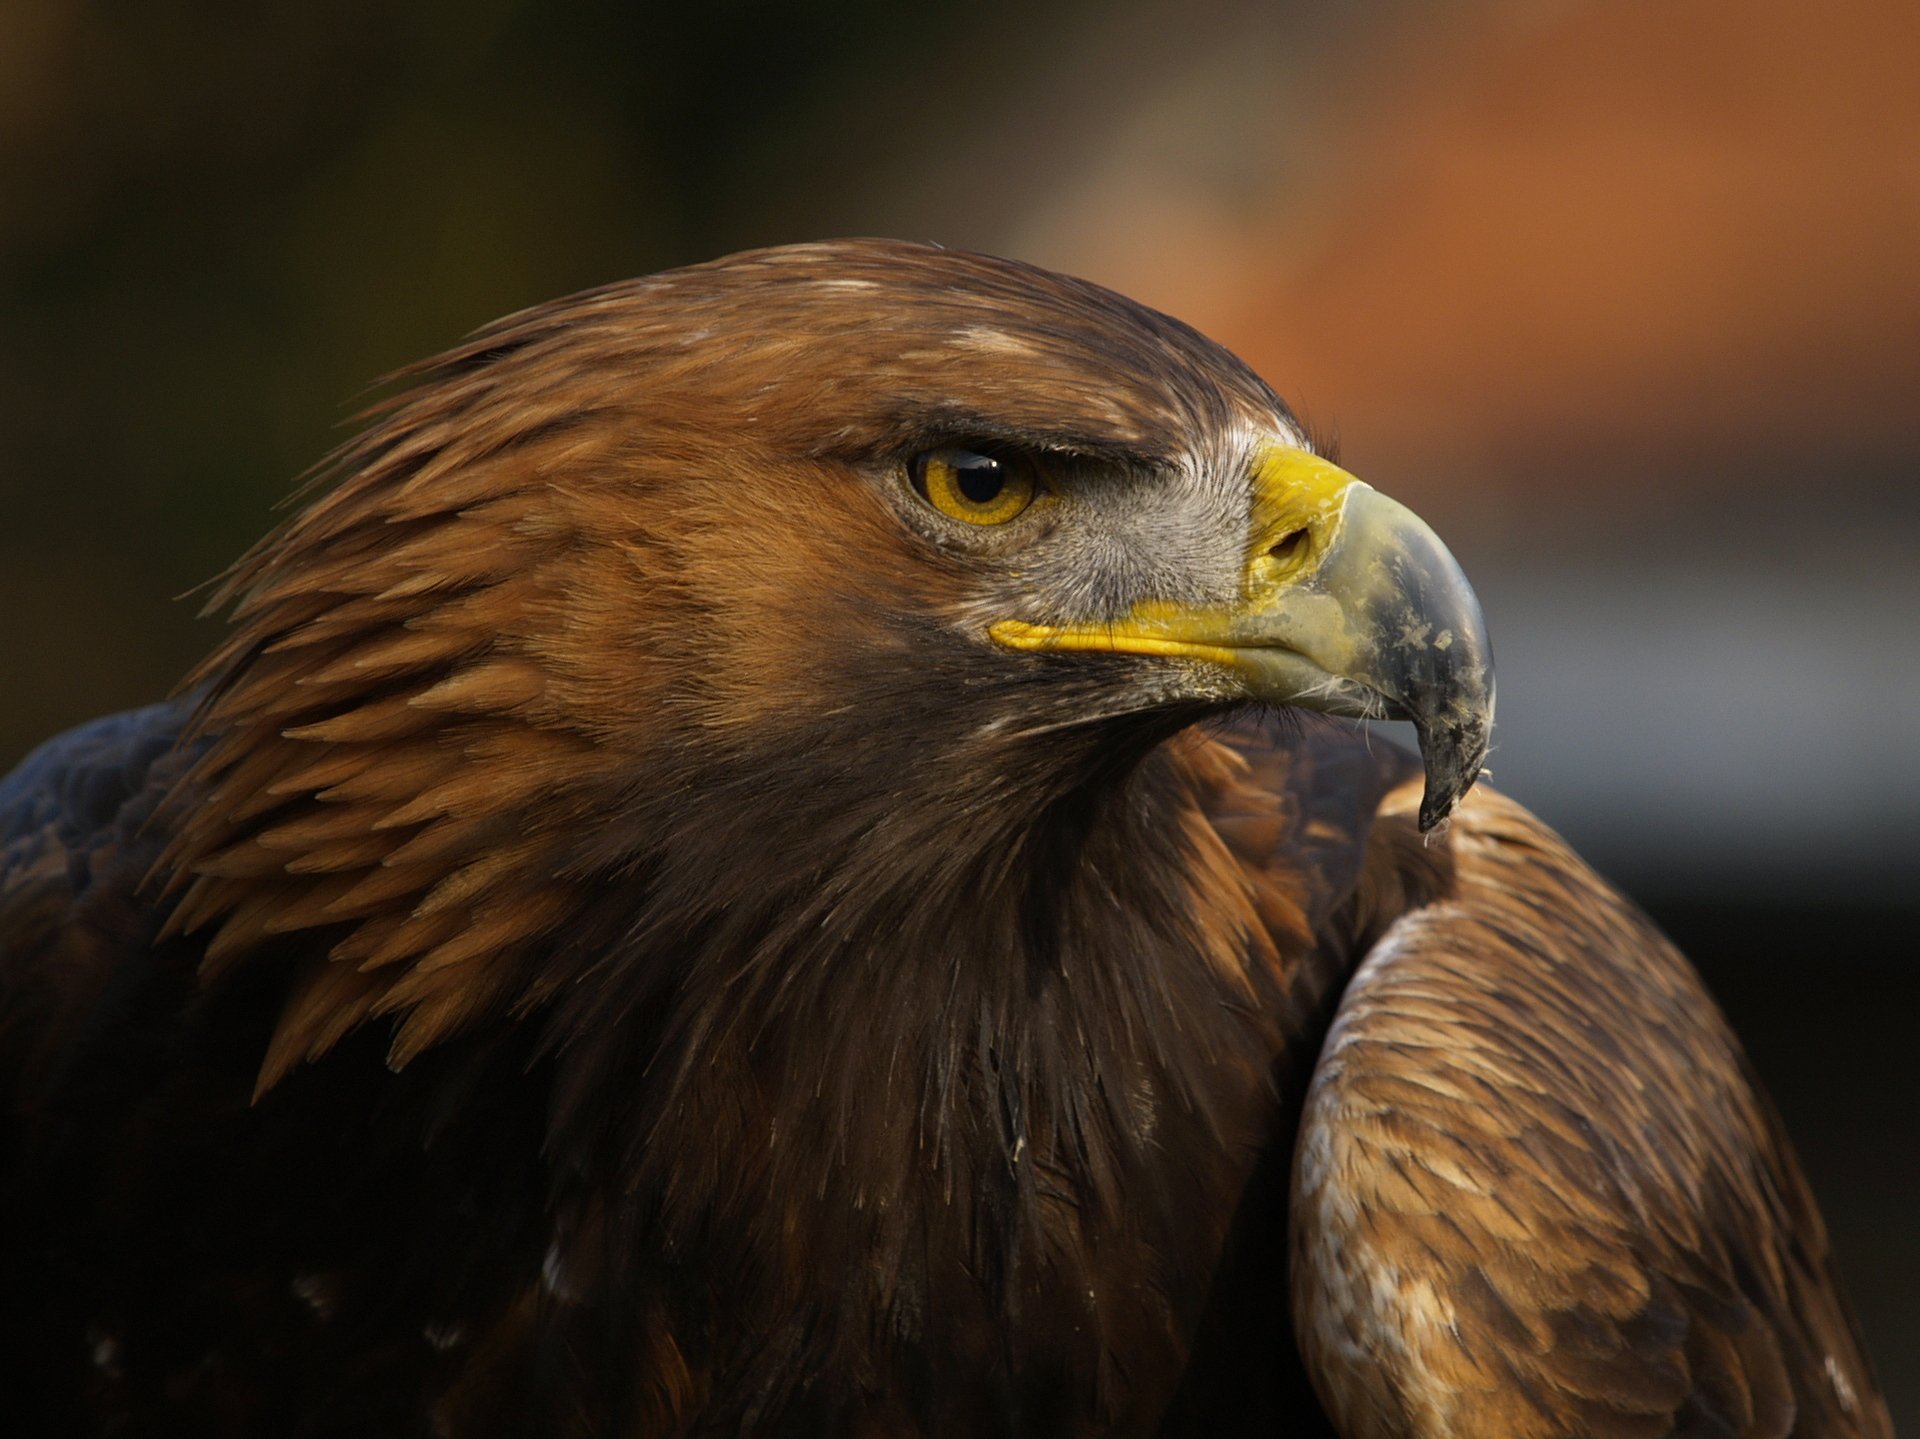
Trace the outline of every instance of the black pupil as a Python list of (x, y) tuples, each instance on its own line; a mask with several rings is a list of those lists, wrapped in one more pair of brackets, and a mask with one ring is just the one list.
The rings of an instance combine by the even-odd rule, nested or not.
[(970, 504), (985, 505), (997, 499), (1006, 485), (1001, 462), (985, 456), (972, 455), (954, 460), (953, 466), (959, 490)]

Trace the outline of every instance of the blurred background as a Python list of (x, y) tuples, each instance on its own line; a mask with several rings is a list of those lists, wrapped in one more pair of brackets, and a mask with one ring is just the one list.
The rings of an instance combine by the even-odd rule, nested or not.
[(1182, 317), (1241, 352), (1341, 447), (1348, 467), (1417, 508), (1451, 541), (1484, 598), (1502, 671), (1495, 774), (1651, 909), (1697, 960), (1734, 1019), (1803, 1149), (1897, 1416), (1920, 1424), (1920, 503), (1920, 7), (1907, 0), (1345, 0), (1114, 0), (675, 4), (337, 0), (323, 8), (184, 0), (7, 0), (0, 13), (0, 771), (61, 726), (162, 695), (212, 639), (182, 595), (246, 547), (296, 474), (332, 445), (368, 382), (502, 313), (585, 286), (765, 243), (883, 233), (1009, 254), (1099, 280)]

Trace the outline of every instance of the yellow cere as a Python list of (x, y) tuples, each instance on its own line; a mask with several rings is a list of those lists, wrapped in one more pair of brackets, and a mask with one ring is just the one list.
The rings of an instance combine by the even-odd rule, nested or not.
[(1275, 446), (1261, 452), (1252, 470), (1253, 511), (1249, 540), (1247, 586), (1250, 595), (1294, 577), (1324, 553), (1336, 532), (1351, 489), (1363, 483), (1330, 462), (1299, 448)]

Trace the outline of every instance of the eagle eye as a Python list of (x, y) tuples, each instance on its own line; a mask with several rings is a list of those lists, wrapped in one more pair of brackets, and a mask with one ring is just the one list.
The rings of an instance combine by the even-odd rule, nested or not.
[(970, 450), (949, 447), (922, 452), (909, 465), (909, 476), (916, 492), (935, 509), (952, 518), (982, 527), (1007, 523), (1029, 508), (1039, 489), (1032, 467), (1016, 456), (991, 456)]

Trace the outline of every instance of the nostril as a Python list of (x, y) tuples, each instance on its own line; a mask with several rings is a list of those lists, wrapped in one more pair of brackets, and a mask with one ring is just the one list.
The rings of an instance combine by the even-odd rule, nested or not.
[(1303, 558), (1308, 548), (1309, 536), (1306, 528), (1300, 528), (1283, 535), (1270, 546), (1267, 552), (1269, 558), (1282, 567), (1290, 567)]

